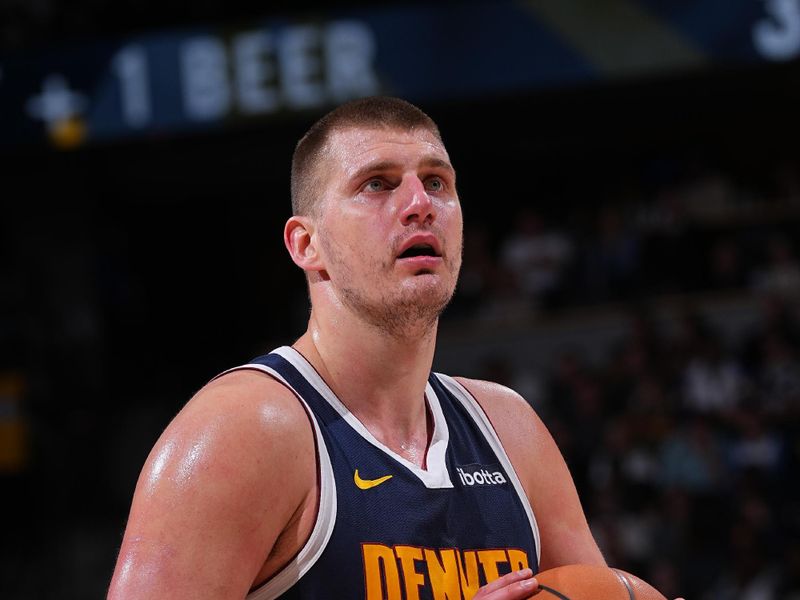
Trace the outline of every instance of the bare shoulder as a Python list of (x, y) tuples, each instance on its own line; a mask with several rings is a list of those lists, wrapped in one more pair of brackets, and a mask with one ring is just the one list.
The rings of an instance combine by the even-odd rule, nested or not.
[[(313, 436), (309, 420), (300, 402), (288, 388), (269, 376), (256, 370), (245, 369), (226, 374), (208, 383), (189, 401), (168, 426), (152, 451), (144, 471), (163, 480), (167, 467), (175, 470), (168, 483), (174, 483), (195, 478), (206, 483), (203, 493), (211, 489), (231, 487), (230, 492), (238, 494), (246, 500), (251, 493), (260, 494), (281, 482), (286, 493), (301, 489), (315, 478), (302, 478), (303, 472), (314, 473)], [(293, 474), (302, 476), (298, 485), (292, 479)], [(291, 463), (295, 468), (289, 471), (283, 467)]]
[(239, 443), (269, 444), (273, 436), (289, 437), (309, 429), (309, 422), (304, 409), (294, 393), (285, 386), (268, 375), (253, 369), (242, 369), (224, 375), (210, 382), (197, 392), (177, 416), (170, 427), (183, 425), (239, 432), (246, 435), (237, 437)]
[(486, 413), (505, 446), (525, 445), (530, 444), (537, 434), (546, 433), (546, 429), (532, 407), (522, 396), (512, 389), (500, 384), (489, 381), (456, 377), (455, 379), (473, 395)]
[(280, 535), (302, 514), (311, 509), (315, 500), (316, 470), (313, 433), (304, 409), (292, 392), (265, 374), (251, 369), (229, 373), (205, 385), (172, 420), (152, 449), (138, 481), (109, 598), (170, 597), (174, 598), (243, 597), (261, 572)]
[(267, 375), (254, 370), (240, 370), (225, 375), (208, 383), (189, 401), (168, 426), (157, 443), (150, 458), (168, 450), (168, 455), (158, 462), (159, 469), (173, 458), (182, 457), (191, 463), (181, 465), (181, 469), (192, 469), (202, 476), (202, 471), (216, 466), (237, 471), (253, 468), (255, 474), (271, 475), (270, 471), (285, 459), (303, 449), (313, 448), (313, 439), (308, 419), (302, 406), (290, 390)]

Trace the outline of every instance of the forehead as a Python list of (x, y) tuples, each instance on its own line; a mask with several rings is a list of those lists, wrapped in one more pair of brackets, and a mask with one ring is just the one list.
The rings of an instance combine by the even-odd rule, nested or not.
[(366, 128), (350, 127), (332, 132), (326, 145), (324, 161), (330, 173), (345, 176), (355, 174), (364, 166), (377, 161), (388, 161), (411, 167), (432, 159), (450, 162), (446, 149), (440, 140), (432, 133), (426, 129)]

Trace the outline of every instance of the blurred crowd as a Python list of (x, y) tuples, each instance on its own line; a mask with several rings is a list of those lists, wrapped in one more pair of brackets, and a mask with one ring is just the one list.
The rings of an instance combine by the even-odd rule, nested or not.
[[(625, 307), (632, 331), (602, 361), (592, 361), (578, 348), (563, 352), (548, 370), (535, 363), (519, 369), (508, 356), (487, 359), (482, 375), (524, 392), (550, 428), (573, 473), (591, 525), (609, 563), (636, 573), (655, 584), (666, 596), (721, 600), (787, 600), (800, 598), (800, 371), (800, 266), (797, 234), (800, 230), (800, 170), (785, 167), (776, 171), (775, 185), (750, 194), (724, 173), (710, 171), (662, 189), (647, 201), (597, 206), (587, 228), (532, 208), (522, 207), (511, 231), (494, 239), (486, 228), (468, 233), (464, 274), (456, 306), (459, 314), (488, 322), (521, 320), (545, 323), (549, 315), (568, 313), (571, 308), (612, 304)], [(706, 294), (756, 298), (757, 324), (741, 335), (733, 336), (692, 309), (692, 299)], [(667, 332), (648, 311), (648, 299), (680, 297), (678, 326)]]
[(580, 306), (636, 301), (657, 295), (709, 292), (750, 291), (800, 301), (800, 261), (796, 239), (800, 220), (800, 165), (796, 159), (780, 161), (761, 181), (748, 181), (708, 165), (672, 167), (667, 183), (653, 178), (626, 182), (603, 194), (591, 194), (592, 206), (574, 195), (543, 197), (518, 209), (502, 224), (466, 219), (464, 266), (453, 312), (475, 318), (527, 318), (537, 313), (547, 314)]
[[(570, 466), (592, 527), (609, 563), (638, 574), (654, 584), (671, 598), (682, 594), (693, 598), (755, 600), (800, 598), (800, 488), (796, 476), (800, 462), (800, 306), (770, 295), (763, 300), (763, 321), (733, 348), (722, 342), (722, 335), (695, 313), (685, 312), (677, 332), (665, 335), (647, 314), (632, 313), (633, 330), (601, 364), (591, 364), (575, 350), (560, 354), (552, 371), (543, 374), (537, 364), (519, 372), (493, 360), (484, 375), (521, 390), (537, 389), (532, 402), (550, 429)], [(531, 386), (530, 373), (539, 373), (537, 385)]]

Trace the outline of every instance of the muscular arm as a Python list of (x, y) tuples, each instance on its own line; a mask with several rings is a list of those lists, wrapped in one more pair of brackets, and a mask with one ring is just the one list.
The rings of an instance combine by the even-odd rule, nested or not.
[(576, 563), (606, 565), (605, 561), (590, 531), (571, 475), (561, 453), (545, 425), (523, 398), (508, 388), (487, 382), (459, 378), (459, 382), (477, 399), (492, 422), (526, 491), (540, 530), (541, 546), (541, 571), (562, 565)]
[(150, 454), (137, 483), (130, 514), (108, 596), (110, 600), (155, 598), (186, 599), (242, 599), (259, 578), (279, 536), (310, 501), (315, 501), (315, 463), (313, 435), (303, 409), (284, 387), (262, 374), (248, 371), (230, 374), (208, 385), (186, 405), (161, 436)]

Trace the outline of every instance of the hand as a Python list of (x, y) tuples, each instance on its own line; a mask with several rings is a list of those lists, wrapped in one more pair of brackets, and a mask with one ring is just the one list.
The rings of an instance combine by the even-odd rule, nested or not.
[(538, 583), (534, 577), (531, 569), (528, 568), (510, 573), (494, 581), (479, 589), (475, 596), (473, 596), (473, 600), (521, 600), (529, 598), (538, 592)]

